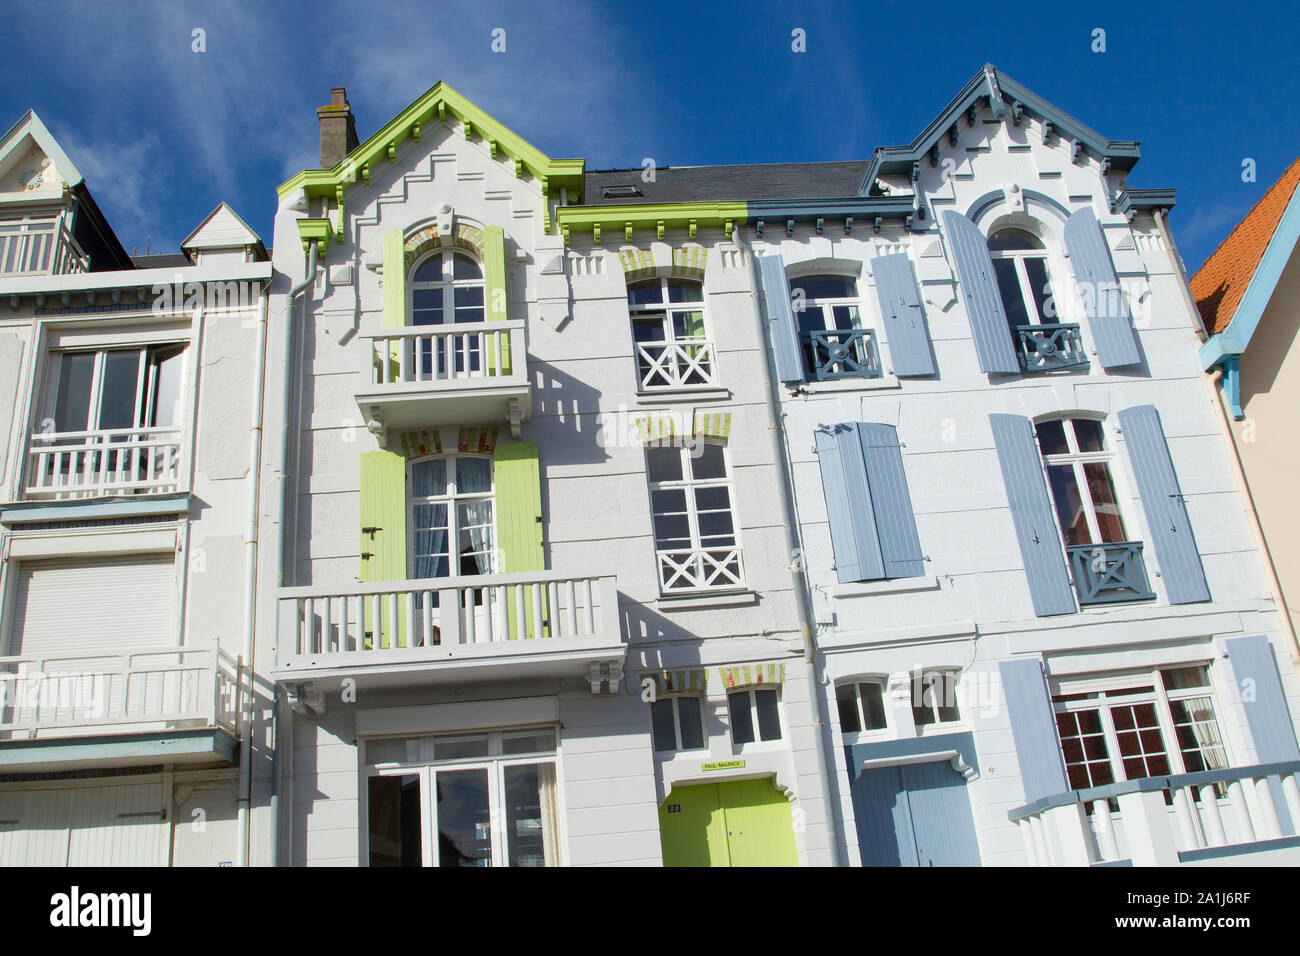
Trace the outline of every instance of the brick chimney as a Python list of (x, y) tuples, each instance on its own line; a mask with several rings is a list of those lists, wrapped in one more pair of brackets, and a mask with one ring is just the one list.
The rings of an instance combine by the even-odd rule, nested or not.
[(354, 118), (347, 99), (345, 87), (336, 87), (331, 90), (331, 103), (317, 109), (320, 129), (320, 163), (322, 169), (328, 169), (334, 166), (359, 145)]

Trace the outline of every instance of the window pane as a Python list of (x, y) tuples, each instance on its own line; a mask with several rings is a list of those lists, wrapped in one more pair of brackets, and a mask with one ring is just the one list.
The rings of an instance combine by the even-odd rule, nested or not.
[(492, 839), (488, 776), (486, 768), (454, 771), (439, 771), (435, 773), (437, 828), (437, 853), (440, 867), (486, 867), (491, 865)]
[(412, 550), (413, 560), (412, 577), (419, 579), (447, 576), (449, 572), (448, 560), (447, 507), (444, 503), (430, 504), (421, 503), (412, 505)]
[(1093, 710), (1087, 711), (1057, 713), (1058, 732), (1071, 789), (1082, 789), (1114, 782), (1105, 744), (1099, 712)]
[(456, 489), (458, 494), (466, 494), (487, 493), (491, 491), (492, 483), (492, 460), (484, 458), (461, 457), (456, 459)]
[(1053, 465), (1046, 468), (1057, 513), (1062, 529), (1066, 545), (1090, 544), (1092, 540), (1076, 479), (1074, 467), (1070, 465)]
[(414, 289), (412, 293), (412, 325), (426, 325), (441, 324), (443, 320), (443, 289)]
[(442, 255), (438, 253), (425, 260), (416, 271), (412, 278), (412, 282), (441, 282), (443, 278), (443, 266)]
[(1108, 466), (1104, 463), (1088, 463), (1083, 466), (1090, 496), (1095, 510), (1101, 537), (1104, 542), (1119, 542), (1127, 540)]
[(556, 813), (555, 768), (552, 763), (508, 766), (502, 769), (505, 790), (507, 865), (512, 866), (540, 867), (559, 864), (556, 856), (558, 832)]
[(690, 543), (689, 521), (685, 515), (670, 515), (656, 514), (653, 518), (653, 523), (657, 549), (664, 550), (689, 547)]
[(1045, 259), (1027, 257), (1024, 261), (1030, 285), (1031, 294), (1036, 306), (1039, 321), (1046, 324), (1052, 324), (1060, 321), (1059, 310), (1051, 299), (1051, 293)]
[(698, 516), (699, 531), (702, 543), (706, 546), (728, 545), (734, 543), (734, 529), (730, 511), (712, 512), (706, 513), (701, 510)]
[(184, 350), (169, 346), (165, 349), (155, 350), (149, 355), (154, 384), (153, 399), (148, 419), (145, 424), (161, 428), (180, 424), (181, 386), (181, 374)]
[(1103, 432), (1101, 422), (1087, 419), (1073, 419), (1071, 422), (1079, 452), (1099, 452), (1105, 449)]
[(1000, 295), (1009, 324), (1013, 328), (1025, 325), (1029, 322), (1022, 295), (1019, 278), (1015, 265), (1015, 261), (1010, 259), (993, 259), (994, 272)]
[(758, 718), (759, 736), (762, 741), (781, 740), (781, 730), (779, 716), (778, 695), (775, 690), (756, 690), (754, 694)]
[(866, 682), (858, 685), (866, 720), (866, 730), (880, 730), (887, 728), (887, 722), (884, 704), (884, 689), (882, 684), (875, 682)]
[(459, 310), (473, 306), (482, 307), (484, 303), (484, 288), (480, 286), (467, 286), (465, 287), (456, 287), (453, 291), (455, 308)]
[(458, 513), (459, 537), (457, 552), (460, 557), (460, 574), (492, 574), (493, 530), (492, 523), (492, 502), (488, 500), (460, 503), (457, 508)]
[(703, 302), (702, 288), (700, 283), (691, 280), (675, 279), (667, 280), (669, 302)]
[(652, 448), (646, 450), (648, 478), (652, 483), (670, 481), (679, 481), (683, 479), (681, 450), (677, 448)]
[(704, 744), (701, 698), (694, 696), (683, 696), (675, 698), (678, 709), (678, 717), (680, 726), (681, 748), (685, 750), (698, 749), (703, 748)]
[(634, 342), (661, 342), (666, 340), (664, 329), (664, 318), (662, 314), (654, 314), (650, 316), (637, 316), (632, 323)]
[(991, 251), (1008, 250), (1032, 250), (1044, 248), (1042, 242), (1035, 236), (1025, 230), (1011, 228), (1001, 230), (988, 240), (988, 246)]
[(1196, 697), (1183, 700), (1171, 700), (1170, 706), (1178, 742), (1187, 772), (1227, 769), (1226, 752), (1210, 697)]
[(453, 260), (453, 274), (455, 280), (473, 280), (482, 278), (482, 271), (476, 262), (467, 256), (455, 253)]
[(1063, 420), (1055, 419), (1038, 423), (1035, 427), (1042, 455), (1068, 454), (1069, 450), (1064, 430)]
[(721, 445), (709, 442), (701, 442), (692, 450), (696, 453), (691, 457), (691, 470), (693, 477), (697, 480), (722, 479), (726, 477), (725, 456)]
[(851, 684), (842, 684), (837, 687), (836, 692), (840, 726), (843, 733), (854, 733), (861, 731), (861, 726), (857, 696), (857, 685)]
[(677, 747), (672, 698), (665, 698), (651, 702), (651, 714), (654, 749), (659, 752), (675, 751)]
[[(831, 308), (833, 328), (846, 331), (855, 329), (859, 327), (857, 306), (845, 305), (843, 306), (835, 306)], [(842, 336), (838, 341), (843, 342)]]
[(555, 736), (553, 732), (547, 731), (541, 731), (533, 733), (508, 734), (503, 737), (502, 748), (503, 754), (508, 755), (530, 753), (553, 752), (555, 748)]
[(123, 351), (117, 350), (105, 353), (103, 377), (101, 391), (98, 428), (103, 429), (131, 428), (136, 424), (135, 417), (137, 386), (140, 369), (140, 352), (135, 350)]
[(90, 395), (95, 358), (94, 353), (67, 353), (62, 356), (54, 416), (56, 432), (85, 431), (88, 427)]
[(661, 288), (659, 280), (652, 280), (651, 282), (632, 286), (628, 288), (628, 301), (630, 305), (643, 305), (660, 303), (663, 301)]
[(789, 279), (792, 295), (796, 294), (795, 289), (802, 289), (805, 298), (811, 300), (838, 298), (856, 298), (856, 281), (850, 277), (832, 276), (805, 276)]
[(466, 737), (436, 738), (434, 744), (434, 760), (455, 760), (488, 756), (489, 750), (489, 739), (487, 734)]
[(1153, 703), (1111, 706), (1111, 714), (1116, 730), (1120, 753), (1127, 780), (1168, 774), (1170, 771), (1158, 725)]
[(754, 729), (748, 691), (742, 691), (728, 695), (728, 701), (732, 741), (736, 745), (751, 743), (754, 739)]
[(411, 468), (412, 496), (417, 497), (425, 497), (440, 496), (447, 494), (447, 463), (445, 459), (437, 458), (414, 463)]
[(366, 763), (373, 766), (379, 764), (417, 761), (421, 759), (420, 750), (421, 738), (391, 738), (366, 741)]
[(374, 776), (369, 778), (368, 801), (369, 865), (373, 867), (417, 867), (422, 865), (422, 845), (419, 775), (402, 775), (398, 776)]
[(1209, 687), (1208, 665), (1192, 665), (1194, 666), (1166, 669), (1160, 672), (1164, 686), (1167, 691), (1173, 691), (1192, 688)]

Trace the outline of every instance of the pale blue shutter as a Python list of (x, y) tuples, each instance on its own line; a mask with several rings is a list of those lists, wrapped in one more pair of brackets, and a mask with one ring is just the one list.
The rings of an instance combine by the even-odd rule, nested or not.
[(973, 222), (954, 210), (944, 210), (943, 219), (959, 284), (959, 293), (967, 311), (981, 368), (988, 373), (1019, 373), (1020, 367), (1011, 339), (1009, 327), (996, 282), (985, 236)]
[(1234, 673), (1255, 745), (1257, 762), (1270, 763), (1300, 760), (1300, 751), (1278, 672), (1276, 657), (1271, 643), (1265, 635), (1228, 639), (1224, 645)]
[(873, 258), (870, 262), (888, 341), (894, 374), (898, 376), (921, 376), (934, 374), (935, 368), (931, 352), (931, 345), (909, 257), (904, 252)]
[(873, 423), (858, 423), (857, 427), (871, 495), (879, 545), (883, 560), (885, 578), (918, 577), (924, 575), (924, 564), (896, 429), (889, 425)]
[(766, 306), (770, 338), (775, 354), (779, 380), (783, 382), (802, 382), (805, 377), (802, 350), (799, 342), (797, 325), (792, 311), (791, 294), (784, 262), (780, 255), (758, 256), (761, 287)]
[(996, 414), (989, 417), (1036, 616), (1074, 613), (1076, 606), (1065, 563), (1062, 544), (1046, 487), (1043, 468), (1030, 420), (1019, 416)]
[(1099, 360), (1103, 368), (1121, 367), (1140, 363), (1141, 357), (1127, 305), (1121, 293), (1103, 233), (1092, 209), (1086, 206), (1070, 216), (1064, 227), (1064, 237), (1077, 282), (1084, 300)]
[(1170, 604), (1178, 604), (1208, 601), (1210, 597), (1197, 545), (1189, 521), (1157, 410), (1154, 406), (1145, 405), (1119, 411), (1119, 419), (1155, 550), (1160, 563), (1160, 570)]
[(840, 424), (816, 431), (815, 438), (838, 580), (842, 583), (881, 579), (884, 575), (884, 563), (876, 533), (873, 504), (857, 429), (853, 424)]
[(1016, 751), (1026, 802), (1063, 793), (1070, 790), (1064, 768), (1056, 726), (1056, 719), (1043, 674), (1041, 662), (1036, 658), (999, 662), (999, 669)]

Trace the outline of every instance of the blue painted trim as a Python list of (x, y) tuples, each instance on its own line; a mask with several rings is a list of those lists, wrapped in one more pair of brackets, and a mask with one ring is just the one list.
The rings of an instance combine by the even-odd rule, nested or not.
[(1241, 405), (1239, 355), (1226, 356), (1223, 362), (1224, 375), (1222, 382), (1222, 387), (1228, 402), (1230, 412), (1234, 420), (1244, 420), (1244, 412)]
[(1174, 208), (1176, 191), (1173, 187), (1139, 188), (1126, 186), (1122, 187), (1114, 204), (1116, 212), (1126, 215), (1139, 211), (1166, 210)]
[(90, 500), (78, 499), (56, 502), (24, 502), (5, 505), (0, 510), (0, 524), (30, 523), (145, 516), (158, 516), (189, 513), (193, 495), (186, 493), (161, 496), (107, 497)]
[(1217, 847), (1212, 847), (1186, 851), (1178, 851), (1179, 862), (1184, 863), (1225, 858), (1235, 856), (1285, 849), (1300, 848), (1300, 836), (1292, 836)]
[(747, 200), (747, 211), (750, 219), (812, 221), (818, 218), (834, 218), (851, 217), (863, 220), (859, 225), (870, 228), (873, 217), (904, 218), (916, 213), (912, 195), (871, 197), (863, 196), (838, 199), (787, 199)]
[(238, 742), (225, 731), (218, 729), (116, 735), (99, 737), (84, 736), (54, 739), (20, 740), (0, 742), (0, 771), (22, 766), (37, 770), (43, 764), (78, 762), (105, 764), (117, 762), (165, 762), (184, 757), (202, 756), (222, 760), (232, 765), (237, 762)]
[(973, 734), (969, 731), (948, 734), (889, 740), (867, 743), (845, 744), (845, 751), (850, 780), (856, 780), (861, 774), (863, 761), (907, 757), (955, 750), (966, 763), (978, 773), (979, 767)]
[[(988, 212), (992, 207), (1005, 200), (1004, 190), (998, 189), (984, 194), (973, 202), (966, 213), (966, 217), (978, 225), (980, 218)], [(1025, 199), (1026, 203), (1033, 202), (1058, 215), (1062, 221), (1068, 220), (1070, 211), (1058, 201), (1036, 190), (1022, 189), (1021, 194)]]
[(1248, 345), (1270, 300), (1278, 282), (1300, 239), (1300, 185), (1293, 193), (1241, 300), (1223, 332), (1214, 335), (1202, 346), (1200, 352), (1203, 368), (1207, 370), (1222, 362), (1225, 355), (1240, 355)]
[(1120, 860), (1092, 863), (1090, 868), (1131, 868), (1134, 866), (1130, 858)]

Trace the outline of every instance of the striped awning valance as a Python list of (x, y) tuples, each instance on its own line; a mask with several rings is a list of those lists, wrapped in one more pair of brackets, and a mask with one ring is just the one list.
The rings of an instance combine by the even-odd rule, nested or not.
[(653, 681), (657, 695), (682, 692), (701, 692), (707, 689), (708, 675), (707, 669), (697, 669), (654, 672), (646, 672), (641, 675), (641, 686), (648, 679)]
[(399, 434), (399, 442), (403, 456), (409, 459), (435, 454), (441, 454), (442, 448), (438, 429), (424, 430), (407, 431)]
[(727, 689), (766, 684), (778, 685), (784, 682), (786, 665), (782, 663), (763, 663), (719, 667), (718, 671), (723, 687)]

